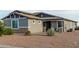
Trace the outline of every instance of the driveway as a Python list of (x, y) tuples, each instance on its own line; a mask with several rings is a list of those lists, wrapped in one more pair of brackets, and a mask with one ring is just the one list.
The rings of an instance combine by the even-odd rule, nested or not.
[[(11, 35), (7, 35), (0, 37), (0, 45), (8, 45), (12, 48), (12, 47), (15, 48), (13, 47), (18, 47), (31, 48), (79, 48), (79, 31), (74, 31), (76, 32), (68, 32), (60, 33), (56, 33), (55, 36), (46, 36), (46, 34), (40, 33), (41, 34), (37, 34), (30, 36), (24, 36), (24, 34), (17, 34)], [(2, 47), (3, 46), (1, 46), (1, 47)]]

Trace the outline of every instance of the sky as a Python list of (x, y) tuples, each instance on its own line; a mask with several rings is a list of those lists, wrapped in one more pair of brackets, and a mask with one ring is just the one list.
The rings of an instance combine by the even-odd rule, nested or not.
[[(37, 12), (46, 12), (46, 13), (58, 16), (66, 18), (77, 21), (79, 21), (79, 10), (21, 10), (23, 11), (32, 13)], [(9, 13), (13, 11), (14, 10), (0, 10), (0, 18), (2, 18), (9, 14)], [(78, 25), (79, 25), (79, 24), (78, 23)]]
[[(32, 13), (35, 12), (45, 12), (50, 14), (55, 15), (62, 17), (63, 17), (74, 20), (79, 20), (79, 10), (21, 10), (23, 11)], [(0, 10), (0, 18), (2, 18), (7, 15), (14, 10)]]
[(43, 10), (39, 11), (32, 11), (35, 12), (41, 12), (42, 11), (43, 12), (44, 12), (54, 15), (66, 18), (73, 20), (79, 20), (79, 10)]

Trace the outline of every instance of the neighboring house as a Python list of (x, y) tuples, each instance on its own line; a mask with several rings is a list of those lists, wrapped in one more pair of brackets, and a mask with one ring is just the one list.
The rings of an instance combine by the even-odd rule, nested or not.
[(56, 30), (60, 29), (60, 27), (63, 32), (64, 32), (71, 28), (74, 30), (77, 25), (77, 23), (78, 22), (74, 21), (60, 17), (56, 16), (41, 12), (33, 13), (28, 13), (16, 10), (12, 12), (7, 16), (3, 18), (5, 26), (5, 27), (13, 29), (15, 32), (25, 32), (27, 30), (31, 31), (33, 33), (41, 32), (45, 32), (50, 28), (54, 28)]

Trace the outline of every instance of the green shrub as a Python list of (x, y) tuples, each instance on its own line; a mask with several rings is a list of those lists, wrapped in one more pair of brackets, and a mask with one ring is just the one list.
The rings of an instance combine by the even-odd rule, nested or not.
[(0, 36), (4, 35), (3, 34), (4, 25), (0, 20)]
[(31, 32), (30, 31), (26, 31), (25, 34), (26, 36), (30, 36), (31, 34)]
[(54, 28), (50, 29), (48, 29), (47, 34), (49, 36), (54, 36), (55, 32)]
[(67, 30), (67, 32), (72, 32), (73, 31), (72, 27), (71, 29)]
[(3, 34), (3, 30), (4, 29), (0, 28), (0, 36), (4, 35)]
[(13, 30), (9, 28), (4, 28), (3, 33), (5, 35), (12, 35), (13, 34)]

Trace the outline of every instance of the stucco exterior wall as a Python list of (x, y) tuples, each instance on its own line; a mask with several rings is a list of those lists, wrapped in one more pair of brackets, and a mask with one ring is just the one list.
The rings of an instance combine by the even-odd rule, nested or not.
[(33, 33), (43, 32), (43, 24), (41, 20), (29, 19), (28, 20), (28, 26), (29, 28), (27, 29)]
[(64, 24), (64, 29), (65, 33), (68, 29), (73, 28), (71, 29), (75, 30), (76, 24), (77, 23), (70, 21), (66, 21), (65, 19)]

